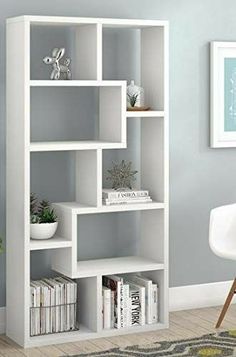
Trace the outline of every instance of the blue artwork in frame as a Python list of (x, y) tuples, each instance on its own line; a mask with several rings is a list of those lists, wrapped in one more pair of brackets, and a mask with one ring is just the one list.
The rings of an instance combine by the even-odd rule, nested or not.
[(212, 148), (225, 148), (236, 147), (236, 42), (221, 42), (213, 41), (211, 44), (211, 128), (210, 139)]
[(224, 130), (227, 132), (232, 132), (236, 131), (236, 58), (225, 58), (224, 61)]

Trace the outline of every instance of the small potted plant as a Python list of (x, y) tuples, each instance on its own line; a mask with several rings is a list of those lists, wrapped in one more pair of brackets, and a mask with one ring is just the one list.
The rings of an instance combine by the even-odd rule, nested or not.
[(30, 235), (32, 239), (49, 239), (53, 237), (56, 231), (58, 226), (57, 217), (54, 211), (50, 206), (49, 202), (45, 200), (39, 202), (35, 194), (31, 193), (30, 200)]
[(3, 241), (1, 237), (0, 238), (0, 254), (3, 253)]

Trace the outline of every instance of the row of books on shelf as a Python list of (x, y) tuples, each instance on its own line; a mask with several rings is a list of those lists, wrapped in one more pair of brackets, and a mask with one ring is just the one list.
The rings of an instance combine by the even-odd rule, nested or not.
[(149, 194), (149, 190), (120, 190), (108, 189), (104, 189), (103, 188), (102, 193), (103, 204), (106, 205), (124, 204), (145, 203), (152, 202), (152, 200)]
[(62, 277), (58, 277), (39, 280), (32, 280), (30, 283), (30, 296), (31, 300), (30, 319), (30, 335), (33, 336), (52, 333), (68, 331), (76, 329), (76, 318), (77, 288), (77, 284), (72, 280), (66, 277)]
[(129, 327), (148, 324), (153, 324), (158, 322), (158, 286), (149, 279), (136, 275), (124, 277), (124, 276), (111, 275), (111, 276), (103, 276), (103, 328), (105, 329)]

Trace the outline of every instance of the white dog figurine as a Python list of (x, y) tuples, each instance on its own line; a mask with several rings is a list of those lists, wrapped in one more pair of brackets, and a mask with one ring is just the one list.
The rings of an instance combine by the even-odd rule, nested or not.
[(68, 79), (68, 80), (72, 78), (71, 73), (69, 66), (71, 62), (70, 58), (66, 58), (61, 64), (60, 61), (63, 56), (64, 56), (65, 52), (65, 48), (54, 48), (52, 51), (52, 57), (46, 56), (43, 60), (45, 64), (49, 64), (53, 66), (53, 69), (50, 76), (50, 79), (55, 80), (56, 80), (60, 79), (61, 75), (62, 73), (63, 75), (64, 79)]

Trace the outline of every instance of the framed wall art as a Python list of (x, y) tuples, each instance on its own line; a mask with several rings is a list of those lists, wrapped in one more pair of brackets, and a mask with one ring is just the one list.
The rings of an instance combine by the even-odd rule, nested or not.
[(212, 42), (211, 45), (211, 148), (236, 147), (236, 42)]

